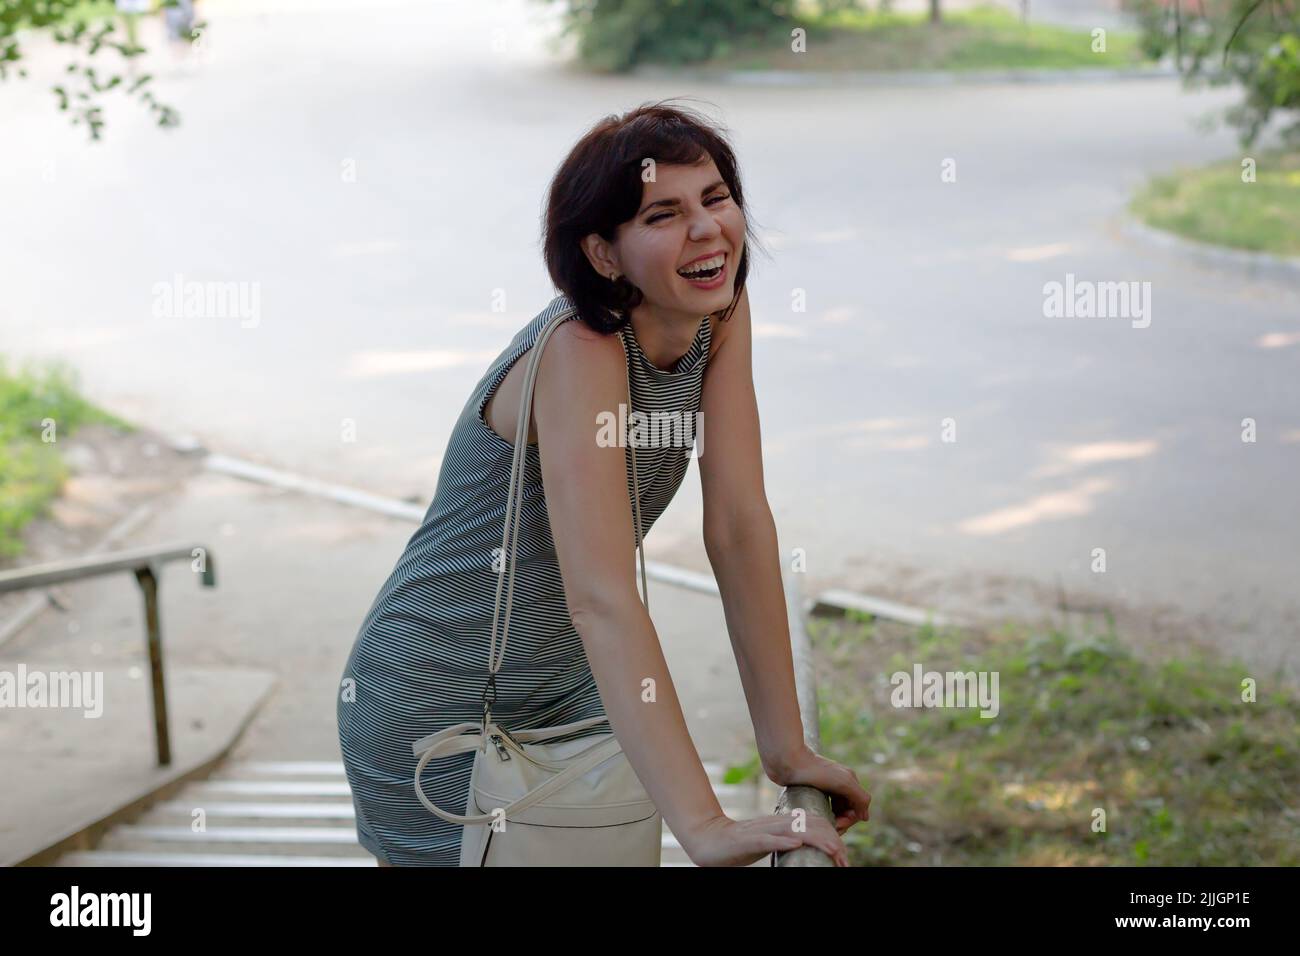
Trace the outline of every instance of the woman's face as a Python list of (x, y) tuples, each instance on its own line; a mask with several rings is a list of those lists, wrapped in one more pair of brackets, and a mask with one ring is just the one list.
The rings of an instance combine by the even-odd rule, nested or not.
[[(605, 275), (617, 270), (642, 291), (646, 302), (655, 312), (682, 313), (695, 319), (727, 307), (734, 296), (735, 268), (744, 249), (745, 219), (711, 157), (698, 166), (660, 165), (655, 168), (655, 181), (644, 183), (641, 206), (634, 218), (620, 225), (614, 243), (606, 246), (593, 264)], [(701, 256), (716, 268), (704, 278), (688, 279), (680, 273), (689, 263), (698, 268)]]

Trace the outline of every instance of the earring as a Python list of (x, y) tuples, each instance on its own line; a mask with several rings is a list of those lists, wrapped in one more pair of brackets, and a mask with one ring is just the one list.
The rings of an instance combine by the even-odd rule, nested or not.
[(616, 282), (620, 276), (616, 273), (610, 273), (610, 279), (612, 282)]

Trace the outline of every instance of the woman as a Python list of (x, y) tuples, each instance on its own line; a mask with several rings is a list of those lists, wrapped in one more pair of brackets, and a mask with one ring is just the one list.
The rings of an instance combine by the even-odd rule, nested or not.
[[(656, 104), (601, 121), (576, 144), (551, 183), (545, 230), (545, 263), (560, 294), (519, 332), (475, 387), (453, 430), (430, 508), (366, 617), (346, 666), (338, 713), (341, 750), (354, 797), (359, 841), (385, 865), (457, 865), (462, 827), (430, 814), (414, 795), (413, 741), (457, 723), (481, 719), (505, 508), (525, 361), (541, 330), (562, 311), (573, 311), (549, 339), (539, 361), (528, 440), (508, 652), (497, 675), (494, 712), (511, 730), (555, 726), (606, 713), (610, 721), (554, 741), (614, 731), (638, 777), (691, 860), (701, 866), (748, 865), (775, 851), (811, 843), (848, 865), (840, 833), (868, 815), (869, 796), (851, 771), (806, 748), (795, 693), (775, 530), (762, 483), (759, 425), (751, 375), (747, 227), (735, 157), (723, 137), (692, 112)], [(627, 402), (629, 383), (633, 411), (696, 414), (709, 425), (707, 455), (700, 449), (705, 545), (717, 576), (765, 771), (778, 785), (809, 784), (835, 795), (836, 826), (816, 818), (797, 833), (786, 815), (734, 822), (723, 814), (689, 735), (655, 631), (634, 581), (630, 448), (594, 440), (595, 424)], [(690, 448), (636, 446), (643, 528), (647, 532), (672, 499), (690, 462)], [(474, 754), (439, 759), (420, 781), (433, 804), (463, 813)], [(641, 698), (647, 676), (655, 681), (655, 703)]]

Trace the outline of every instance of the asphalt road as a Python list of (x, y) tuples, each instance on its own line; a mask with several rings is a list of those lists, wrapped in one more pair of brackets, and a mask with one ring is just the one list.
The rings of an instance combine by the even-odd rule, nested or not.
[[(198, 437), (213, 448), (378, 492), (429, 500), (450, 427), (487, 363), (554, 294), (540, 261), (539, 223), (547, 182), (564, 153), (597, 118), (663, 96), (694, 95), (733, 132), (750, 204), (773, 256), (755, 260), (751, 281), (767, 487), (785, 548), (805, 547), (812, 578), (952, 606), (989, 591), (955, 582), (1012, 578), (1112, 601), (1172, 605), (1205, 619), (1216, 641), (1260, 665), (1284, 662), (1299, 633), (1300, 285), (1246, 279), (1122, 237), (1117, 227), (1127, 197), (1150, 173), (1242, 154), (1229, 130), (1200, 131), (1197, 118), (1234, 100), (1231, 91), (1184, 93), (1174, 81), (910, 88), (746, 88), (585, 77), (551, 65), (541, 41), (546, 4), (278, 3), (268, 15), (229, 0), (214, 5), (200, 62), (158, 66), (157, 94), (183, 111), (183, 127), (160, 132), (137, 105), (111, 101), (106, 142), (93, 146), (55, 110), (40, 78), (0, 85), (0, 187), (5, 197), (0, 346), (10, 357), (62, 357), (77, 365), (89, 395), (124, 415)], [(1138, 329), (1128, 317), (1056, 318), (1044, 314), (1045, 282), (1150, 282), (1150, 325)], [(250, 318), (158, 314), (159, 288), (181, 279), (239, 283)], [(701, 563), (699, 488), (695, 470), (649, 541), (653, 557)], [(36, 66), (59, 67), (62, 55), (36, 49)], [(1094, 548), (1106, 549), (1107, 573), (1091, 571)], [(1257, 421), (1257, 441), (1242, 442), (1242, 419)], [(794, 290), (805, 290), (807, 311), (793, 311)], [(955, 160), (956, 182), (940, 177), (947, 159)], [(952, 419), (957, 441), (943, 441), (943, 420)]]

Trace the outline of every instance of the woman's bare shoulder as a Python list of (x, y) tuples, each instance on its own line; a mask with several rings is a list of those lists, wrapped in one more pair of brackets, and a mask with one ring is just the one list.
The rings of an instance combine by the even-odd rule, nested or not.
[[(565, 400), (597, 394), (604, 395), (608, 388), (608, 380), (615, 375), (622, 375), (622, 348), (616, 336), (597, 332), (577, 318), (558, 325), (545, 343), (534, 386), (534, 400), (527, 441), (532, 445), (538, 441), (537, 424), (539, 404), (538, 396), (564, 395)], [(524, 379), (535, 343), (519, 355), (513, 366), (489, 398), (483, 410), (484, 420), (497, 435), (513, 444), (516, 432)]]
[(605, 333), (593, 329), (580, 319), (571, 319), (560, 324), (553, 333), (545, 346), (540, 364), (544, 367), (548, 365), (572, 371), (588, 368), (593, 371), (601, 367), (608, 367), (616, 358), (618, 363), (623, 363), (624, 349), (617, 333)]
[(604, 333), (593, 329), (580, 320), (570, 320), (563, 323), (553, 332), (544, 347), (538, 367), (534, 403), (536, 417), (543, 418), (547, 407), (568, 409), (563, 418), (586, 423), (589, 419), (587, 412), (594, 408), (606, 408), (626, 393), (626, 359), (623, 346), (617, 333)]

